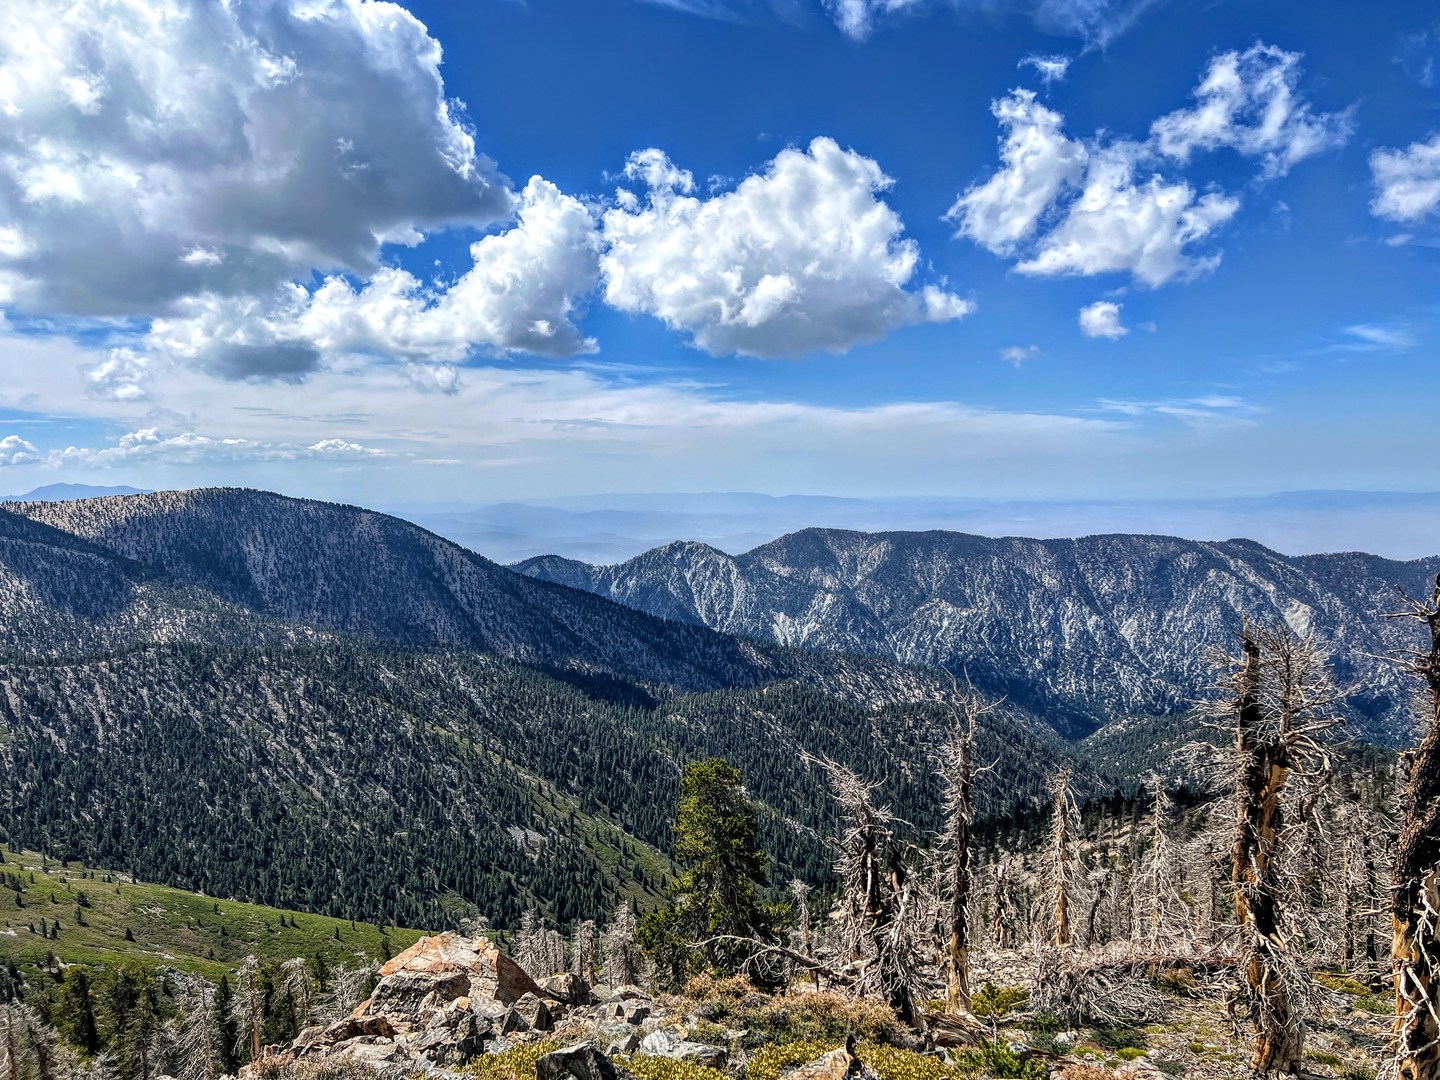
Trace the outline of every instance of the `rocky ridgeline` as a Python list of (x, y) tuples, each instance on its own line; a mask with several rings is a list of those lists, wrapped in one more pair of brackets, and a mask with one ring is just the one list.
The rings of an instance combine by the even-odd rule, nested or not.
[(344, 1056), (379, 1069), (434, 1073), (461, 1065), (478, 1054), (499, 1052), (523, 1042), (550, 1039), (576, 1043), (552, 1058), (541, 1072), (587, 1080), (613, 1080), (616, 1068), (606, 1055), (638, 1053), (721, 1065), (726, 1059), (726, 1049), (683, 1039), (665, 1026), (666, 1012), (637, 987), (592, 988), (575, 974), (560, 974), (536, 981), (486, 937), (470, 938), (451, 932), (423, 939), (382, 966), (374, 992), (346, 1018), (328, 1026), (305, 1029), (289, 1047), (268, 1047), (264, 1056), (246, 1071), (253, 1077), (265, 1076), (304, 1059)]

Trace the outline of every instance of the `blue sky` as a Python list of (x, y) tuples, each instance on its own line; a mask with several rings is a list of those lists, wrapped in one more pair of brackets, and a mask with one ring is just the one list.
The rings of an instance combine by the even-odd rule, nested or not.
[(1310, 3), (892, 0), (414, 0), (405, 7), (362, 0), (250, 0), (232, 5), (84, 0), (59, 19), (41, 0), (21, 0), (0, 10), (0, 492), (64, 480), (159, 487), (238, 483), (370, 503), (416, 499), (498, 500), (618, 491), (758, 490), (773, 493), (1116, 497), (1249, 495), (1300, 488), (1434, 490), (1430, 426), (1440, 205), (1440, 24), (1428, 5)]

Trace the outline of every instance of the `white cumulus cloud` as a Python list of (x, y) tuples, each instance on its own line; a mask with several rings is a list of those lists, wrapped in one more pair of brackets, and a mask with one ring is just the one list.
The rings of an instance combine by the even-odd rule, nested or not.
[(1093, 153), (1079, 196), (1069, 203), (1063, 218), (1037, 244), (1032, 255), (1016, 266), (1023, 273), (1038, 275), (1073, 274), (1087, 276), (1110, 272), (1128, 273), (1152, 288), (1176, 278), (1191, 278), (1210, 270), (1219, 263), (1219, 255), (1196, 256), (1186, 248), (1207, 238), (1237, 212), (1240, 200), (1212, 192), (1201, 196), (1185, 181), (1167, 181), (1159, 175), (1139, 176), (1142, 150), (1133, 144), (1121, 143)]
[(1078, 320), (1080, 329), (1085, 337), (1116, 340), (1128, 334), (1130, 330), (1121, 324), (1122, 304), (1110, 301), (1098, 301), (1080, 309)]
[(40, 455), (35, 446), (26, 440), (16, 435), (10, 435), (0, 439), (0, 467), (32, 464), (40, 461)]
[(1351, 132), (1348, 113), (1316, 114), (1298, 93), (1300, 56), (1260, 43), (1245, 51), (1217, 56), (1194, 92), (1196, 105), (1159, 118), (1144, 141), (1096, 136), (1082, 140), (1065, 135), (1061, 114), (1038, 103), (1032, 90), (1017, 89), (991, 106), (1002, 128), (999, 169), (961, 193), (947, 215), (961, 235), (1000, 255), (1017, 258), (1019, 272), (1036, 275), (1124, 273), (1151, 287), (1204, 274), (1219, 264), (1220, 252), (1201, 249), (1240, 209), (1240, 199), (1224, 192), (1200, 189), (1172, 170), (1187, 165), (1196, 152), (1226, 147), (1262, 160), (1261, 177), (1278, 177), (1299, 161), (1344, 142)]
[(36, 311), (85, 315), (153, 314), (181, 296), (265, 291), (314, 267), (370, 271), (383, 241), (416, 241), (426, 229), (460, 223), (483, 226), (510, 216), (512, 195), (447, 101), (439, 69), (442, 50), (420, 22), (399, 5), (378, 0), (251, 0), (234, 4), (204, 0), (75, 0), (66, 4), (0, 3), (0, 294), (0, 298)]
[(654, 149), (633, 156), (626, 175), (648, 181), (645, 199), (624, 191), (603, 218), (604, 253), (600, 263), (606, 302), (623, 311), (653, 315), (675, 329), (689, 333), (697, 346), (713, 354), (739, 353), (769, 358), (821, 349), (840, 352), (908, 324), (948, 321), (966, 316), (974, 305), (935, 283), (909, 289), (919, 266), (918, 244), (902, 237), (904, 223), (880, 196), (893, 183), (873, 160), (842, 148), (830, 138), (816, 138), (806, 150), (785, 149), (771, 161), (763, 174), (748, 177), (732, 190), (704, 200), (693, 195), (694, 179)]
[(1440, 133), (1426, 141), (1413, 143), (1403, 149), (1379, 149), (1370, 156), (1370, 165), (1375, 191), (1370, 210), (1377, 216), (1391, 221), (1412, 223), (1420, 221), (1440, 207)]
[(1317, 114), (1298, 92), (1301, 55), (1259, 42), (1243, 52), (1229, 51), (1214, 58), (1194, 94), (1196, 105), (1166, 115), (1152, 124), (1152, 134), (1161, 153), (1184, 162), (1196, 151), (1211, 151), (1224, 146), (1263, 160), (1264, 176), (1282, 176), (1298, 162), (1323, 151), (1343, 145), (1353, 130), (1348, 112)]
[(971, 187), (956, 200), (946, 217), (957, 225), (957, 233), (998, 254), (1012, 254), (1019, 242), (1032, 235), (1040, 219), (1066, 188), (1077, 183), (1083, 174), (1088, 157), (1086, 145), (1063, 135), (1061, 114), (1038, 103), (1033, 91), (1019, 89), (992, 104), (992, 110), (1005, 133), (1000, 143), (1001, 167), (986, 181)]
[[(519, 352), (564, 357), (595, 350), (594, 342), (582, 335), (572, 320), (577, 304), (596, 287), (599, 240), (591, 210), (541, 177), (534, 177), (519, 196), (516, 224), (470, 245), (471, 267), (452, 283), (429, 286), (403, 269), (383, 268), (358, 287), (342, 276), (331, 276), (313, 291), (293, 281), (268, 298), (208, 294), (179, 301), (177, 316), (155, 320), (149, 338), (151, 348), (228, 377), (302, 378), (327, 357), (370, 353), (424, 363), (417, 381), (441, 388), (456, 376), (442, 362), (458, 362), (478, 348), (498, 353)], [(104, 372), (105, 382), (118, 382), (118, 372)]]

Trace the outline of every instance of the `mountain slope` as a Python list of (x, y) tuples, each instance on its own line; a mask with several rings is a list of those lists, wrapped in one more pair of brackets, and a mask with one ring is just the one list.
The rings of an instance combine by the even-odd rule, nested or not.
[(1310, 628), (1334, 650), (1336, 671), (1354, 690), (1349, 699), (1358, 730), (1367, 737), (1394, 741), (1406, 731), (1408, 693), (1398, 673), (1376, 658), (1410, 643), (1410, 628), (1379, 617), (1393, 607), (1396, 585), (1420, 595), (1440, 568), (1440, 559), (1401, 563), (1359, 554), (1289, 558), (1246, 540), (1209, 543), (1150, 536), (1097, 536), (1076, 540), (993, 539), (956, 533), (864, 533), (813, 528), (790, 535), (736, 557), (699, 544), (671, 544), (615, 566), (592, 567), (548, 556), (516, 564), (523, 574), (581, 587), (646, 611), (789, 646), (862, 652), (969, 673), (976, 684), (1048, 719), (1066, 735), (1085, 734), (1118, 715), (1171, 715), (1185, 710), (1212, 680), (1214, 650), (1230, 648), (1242, 620), (1285, 620), (1298, 630)]
[[(414, 943), (422, 932), (347, 920), (211, 897), (132, 879), (125, 874), (72, 861), (65, 865), (34, 852), (9, 850), (0, 863), (0, 881), (6, 888), (7, 928), (0, 932), (0, 965), (15, 964), (25, 977), (48, 979), (57, 959), (63, 964), (116, 964), (128, 962), (194, 973), (216, 981), (224, 974), (232, 975), (248, 954), (275, 964), (297, 957), (319, 957), (328, 965), (350, 966), (381, 959)], [(39, 934), (41, 920), (61, 927), (53, 939)]]
[[(367, 511), (252, 492), (217, 490), (16, 506), (0, 516), (0, 838), (190, 889), (395, 924), (442, 926), (471, 909), (507, 926), (532, 904), (561, 920), (600, 915), (626, 896), (654, 895), (669, 868), (670, 824), (684, 763), (717, 753), (736, 761), (763, 807), (763, 835), (780, 871), (823, 880), (832, 858), (822, 838), (833, 825), (824, 781), (804, 755), (828, 755), (873, 778), (897, 813), (923, 827), (939, 813), (932, 752), (952, 720), (946, 677), (874, 657), (819, 654), (741, 640), (692, 624), (667, 621), (570, 587), (527, 579), (400, 521)], [(1046, 773), (1071, 752), (1034, 718), (1012, 708), (987, 723), (985, 756), (1001, 759), (984, 809), (999, 814), (1040, 801)], [(1082, 769), (1082, 788), (1108, 791), (1111, 782)]]
[[(652, 704), (592, 696), (580, 687), (515, 663), (466, 652), (405, 652), (328, 642), (262, 650), (185, 644), (151, 647), (88, 660), (0, 664), (0, 834), (61, 858), (128, 867), (141, 877), (208, 893), (403, 925), (444, 926), (452, 912), (474, 906), (500, 925), (513, 925), (527, 906), (548, 907), (559, 920), (600, 915), (624, 896), (657, 893), (684, 763), (716, 754), (736, 762), (763, 808), (762, 836), (782, 871), (823, 880), (832, 857), (823, 840), (833, 814), (822, 773), (803, 757), (827, 754), (881, 783), (881, 797), (917, 825), (934, 824), (940, 808), (931, 754), (951, 721), (948, 707), (932, 703), (861, 704), (795, 680), (754, 688), (665, 697)], [(999, 763), (981, 798), (987, 814), (1042, 802), (1046, 774), (1065, 753), (1056, 739), (1019, 728), (1001, 715), (986, 725), (981, 750)], [(1109, 790), (1088, 777), (1084, 788)]]
[[(102, 619), (130, 626), (133, 643), (171, 639), (198, 622), (214, 625), (229, 634), (241, 623), (260, 641), (281, 625), (411, 647), (467, 648), (522, 661), (604, 672), (689, 689), (755, 684), (780, 673), (760, 650), (691, 624), (671, 624), (581, 592), (526, 578), (399, 519), (360, 509), (251, 491), (210, 489), (58, 503), (17, 503), (0, 512), (55, 531), (47, 532), (0, 520), (0, 540), (11, 539), (13, 553), (0, 564), (0, 606), (30, 612), (23, 634), (0, 627), (0, 648), (34, 649), (38, 640), (82, 641), (73, 631), (76, 619)], [(62, 583), (82, 580), (88, 572), (104, 580), (105, 609)], [(47, 635), (41, 624), (47, 605), (58, 629)]]

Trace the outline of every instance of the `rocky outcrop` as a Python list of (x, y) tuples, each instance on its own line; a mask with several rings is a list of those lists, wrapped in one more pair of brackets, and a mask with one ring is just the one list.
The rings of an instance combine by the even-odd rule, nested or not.
[(727, 1051), (721, 1047), (680, 1038), (675, 1032), (667, 1030), (657, 1030), (645, 1036), (639, 1044), (639, 1052), (651, 1056), (669, 1058), (673, 1060), (688, 1061), (723, 1069), (728, 1057)]
[(293, 1059), (322, 1054), (344, 1054), (374, 1063), (450, 1066), (461, 1065), (501, 1037), (517, 1031), (548, 1030), (552, 1023), (552, 1011), (565, 1008), (561, 1002), (548, 1000), (540, 986), (490, 940), (446, 933), (423, 939), (385, 964), (372, 994), (345, 1019), (329, 1026), (306, 1029), (290, 1047), (269, 1056)]
[(590, 985), (577, 974), (568, 972), (553, 975), (539, 981), (542, 992), (547, 997), (571, 1005), (585, 1005), (590, 1002), (592, 993)]

